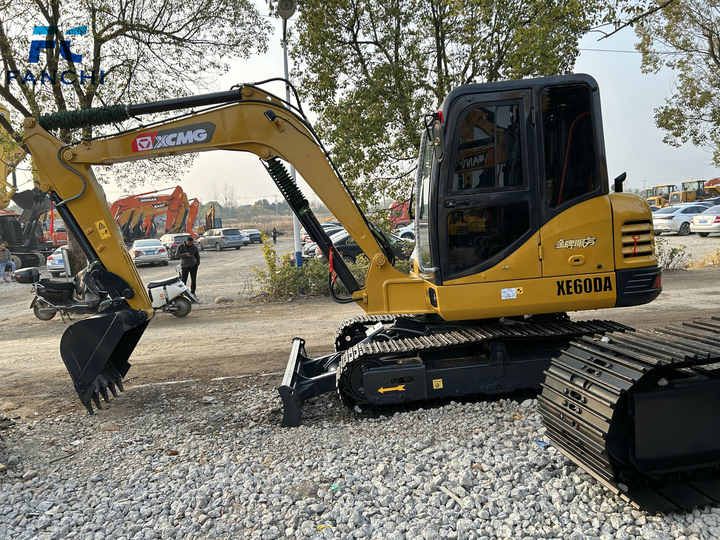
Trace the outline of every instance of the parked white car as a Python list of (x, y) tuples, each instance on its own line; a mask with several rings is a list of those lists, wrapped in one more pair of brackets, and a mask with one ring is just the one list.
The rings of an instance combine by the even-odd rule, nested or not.
[(405, 226), (398, 228), (393, 231), (393, 234), (406, 241), (413, 242), (415, 241), (415, 226), (414, 222)]
[(720, 205), (716, 205), (704, 211), (703, 213), (693, 217), (691, 222), (690, 229), (693, 232), (698, 234), (703, 237), (707, 237), (710, 233), (720, 233)]
[(63, 252), (61, 247), (58, 247), (52, 254), (47, 257), (46, 262), (46, 268), (50, 273), (52, 277), (58, 277), (65, 273), (64, 263), (63, 258)]
[(652, 214), (655, 234), (674, 232), (680, 235), (686, 235), (691, 233), (691, 222), (693, 217), (700, 214), (706, 210), (707, 206), (696, 204), (683, 204), (685, 205), (671, 206), (661, 208)]
[(158, 239), (142, 239), (140, 240), (135, 240), (129, 251), (132, 258), (136, 265), (146, 264), (153, 265), (157, 264), (162, 265), (168, 265), (169, 259), (167, 250)]

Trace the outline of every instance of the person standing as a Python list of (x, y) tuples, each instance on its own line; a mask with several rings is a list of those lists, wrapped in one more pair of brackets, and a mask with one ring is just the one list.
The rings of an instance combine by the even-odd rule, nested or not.
[(182, 245), (179, 246), (177, 253), (181, 262), (181, 280), (187, 285), (188, 274), (192, 278), (191, 291), (194, 294), (196, 290), (197, 278), (197, 272), (200, 262), (199, 250), (195, 244), (193, 238), (189, 236)]
[(13, 273), (16, 269), (15, 264), (11, 258), (11, 253), (7, 247), (7, 242), (2, 242), (0, 245), (0, 276), (2, 276), (3, 281), (8, 282), (12, 280), (6, 278), (6, 268), (9, 264)]
[(272, 234), (273, 245), (274, 244), (276, 244), (278, 233), (277, 229), (274, 227), (271, 234)]

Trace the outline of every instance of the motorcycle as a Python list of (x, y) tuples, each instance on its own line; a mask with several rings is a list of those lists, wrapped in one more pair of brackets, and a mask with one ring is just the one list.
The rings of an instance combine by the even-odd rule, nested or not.
[(59, 311), (64, 321), (72, 315), (88, 315), (97, 313), (105, 308), (104, 302), (108, 302), (107, 296), (96, 286), (90, 268), (81, 272), (70, 281), (66, 281), (42, 278), (33, 283), (33, 291), (35, 295), (31, 303), (30, 307), (37, 318), (44, 321), (51, 320)]
[[(95, 271), (93, 264), (74, 277), (72, 281), (65, 281), (49, 279), (40, 279), (33, 283), (34, 297), (30, 307), (37, 318), (44, 321), (51, 320), (59, 311), (64, 321), (72, 315), (87, 315), (105, 311), (113, 303), (123, 299), (110, 299), (106, 292), (102, 291), (94, 278)], [(148, 293), (154, 309), (170, 313), (179, 318), (187, 316), (192, 311), (192, 303), (198, 303), (197, 297), (189, 291), (182, 281), (179, 272), (177, 276), (158, 281), (152, 281), (147, 284)], [(66, 275), (71, 275), (68, 258), (64, 257)]]

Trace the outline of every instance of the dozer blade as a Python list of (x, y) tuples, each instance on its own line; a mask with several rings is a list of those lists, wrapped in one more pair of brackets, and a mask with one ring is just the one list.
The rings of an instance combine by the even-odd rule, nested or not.
[(68, 327), (62, 337), (60, 347), (61, 355), (79, 396), (89, 413), (93, 414), (93, 402), (98, 409), (102, 408), (100, 398), (109, 401), (108, 391), (117, 397), (117, 390), (123, 391), (122, 380), (130, 368), (128, 360), (149, 322), (145, 312), (126, 309), (114, 312), (96, 315), (77, 322)]
[(720, 350), (705, 339), (714, 337), (715, 328), (709, 328), (696, 338), (686, 337), (678, 340), (665, 330), (628, 332), (623, 334), (608, 334), (601, 339), (585, 338), (572, 342), (568, 348), (551, 362), (539, 401), (544, 423), (554, 444), (569, 458), (622, 498), (648, 511), (657, 512), (687, 511), (699, 506), (720, 505), (720, 422), (717, 412), (720, 407)]
[(304, 346), (304, 340), (296, 337), (293, 341), (291, 351), (282, 382), (278, 389), (279, 394), (283, 403), (283, 416), (282, 425), (286, 427), (294, 427), (300, 425), (302, 417), (302, 406), (306, 400), (321, 394), (334, 391), (336, 383), (336, 371), (339, 352), (313, 359), (307, 357)]

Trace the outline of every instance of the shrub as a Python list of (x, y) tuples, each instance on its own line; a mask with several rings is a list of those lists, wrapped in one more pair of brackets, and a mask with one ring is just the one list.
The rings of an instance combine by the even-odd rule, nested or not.
[[(315, 258), (305, 261), (301, 268), (297, 268), (291, 254), (279, 257), (273, 245), (263, 235), (263, 253), (266, 265), (264, 269), (254, 266), (253, 271), (258, 281), (261, 293), (269, 300), (276, 300), (296, 296), (299, 289), (304, 295), (329, 296), (328, 282), (329, 264), (325, 258)], [(370, 264), (368, 258), (363, 255), (359, 255), (354, 263), (346, 261), (348, 267), (356, 279), (360, 287), (364, 287), (366, 277)], [(412, 262), (408, 260), (396, 260), (394, 267), (404, 273), (409, 273), (412, 268)], [(336, 295), (345, 296), (349, 294), (342, 283), (338, 281), (335, 286)]]
[(263, 244), (263, 254), (266, 265), (265, 270), (254, 266), (253, 271), (259, 283), (260, 287), (261, 293), (272, 299), (284, 298), (296, 295), (302, 283), (302, 271), (295, 266), (291, 256), (289, 254), (279, 258), (275, 249), (264, 234), (262, 238)]
[(672, 247), (667, 240), (657, 237), (655, 239), (655, 248), (658, 259), (658, 263), (663, 270), (673, 271), (674, 270), (684, 270), (689, 266), (690, 260), (690, 256), (685, 246)]

